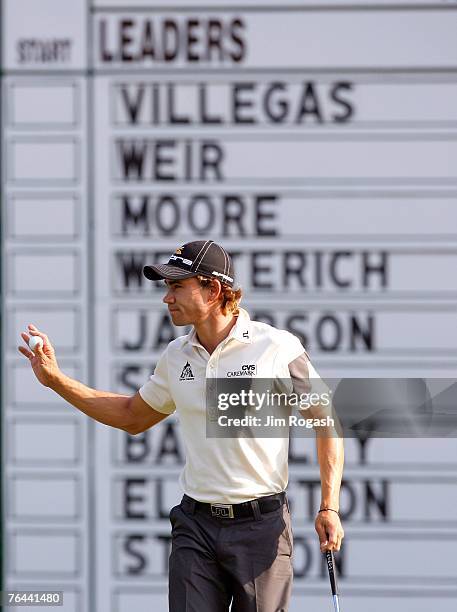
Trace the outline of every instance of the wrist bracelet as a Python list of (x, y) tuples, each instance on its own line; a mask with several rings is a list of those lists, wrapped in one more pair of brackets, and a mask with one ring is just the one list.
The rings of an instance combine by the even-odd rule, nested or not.
[(319, 510), (318, 513), (325, 511), (332, 511), (338, 514), (339, 517), (339, 512), (337, 510), (329, 508), (323, 508)]

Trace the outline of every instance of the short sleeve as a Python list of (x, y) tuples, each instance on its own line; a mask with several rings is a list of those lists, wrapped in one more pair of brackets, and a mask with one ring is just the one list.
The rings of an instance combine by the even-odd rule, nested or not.
[(292, 361), (288, 365), (290, 376), (293, 382), (293, 386), (296, 391), (300, 388), (304, 392), (312, 393), (313, 392), (320, 392), (323, 390), (328, 390), (328, 388), (316, 370), (311, 362), (307, 352), (303, 351), (299, 356)]
[(167, 352), (165, 351), (161, 356), (152, 375), (146, 383), (139, 389), (139, 393), (143, 400), (155, 410), (162, 413), (171, 414), (177, 409), (171, 396), (169, 388), (168, 365)]
[(281, 353), (286, 364), (289, 364), (302, 355), (305, 354), (308, 359), (310, 358), (307, 353), (299, 339), (294, 335), (289, 332), (286, 332), (284, 345), (281, 349)]
[[(300, 341), (296, 336), (285, 330), (281, 330), (279, 348), (274, 366), (275, 378), (275, 384), (279, 392), (290, 393), (297, 390), (295, 387), (295, 378), (301, 381), (302, 392), (308, 392), (304, 387), (308, 381), (308, 372), (307, 365), (309, 357)], [(291, 371), (290, 364), (295, 364)]]
[(317, 372), (312, 363), (307, 352), (303, 350), (303, 353), (290, 362), (288, 366), (294, 392), (299, 396), (306, 397), (316, 394), (315, 397), (319, 396), (325, 405), (329, 405), (330, 397), (330, 391), (327, 385)]

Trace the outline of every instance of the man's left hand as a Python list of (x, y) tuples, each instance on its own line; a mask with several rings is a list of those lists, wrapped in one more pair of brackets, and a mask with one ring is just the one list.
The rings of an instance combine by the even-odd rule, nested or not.
[(326, 551), (326, 550), (339, 551), (344, 537), (344, 533), (339, 516), (336, 512), (329, 510), (318, 512), (315, 522), (315, 528), (319, 537), (321, 553)]

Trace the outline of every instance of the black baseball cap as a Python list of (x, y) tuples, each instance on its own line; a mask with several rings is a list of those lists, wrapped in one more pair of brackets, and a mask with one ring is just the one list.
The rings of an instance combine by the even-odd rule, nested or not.
[(210, 240), (204, 241), (195, 241), (187, 243), (178, 248), (170, 257), (167, 264), (148, 265), (143, 268), (143, 274), (150, 280), (159, 280), (163, 279), (172, 280), (180, 280), (200, 275), (211, 278), (215, 278), (233, 288), (234, 280), (234, 272), (232, 259), (225, 249), (218, 244)]

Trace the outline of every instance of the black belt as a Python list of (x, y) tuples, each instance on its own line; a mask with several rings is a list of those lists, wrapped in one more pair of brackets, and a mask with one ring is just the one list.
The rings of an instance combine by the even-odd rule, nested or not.
[(236, 504), (211, 503), (207, 503), (195, 500), (185, 494), (183, 500), (193, 504), (195, 509), (201, 510), (211, 516), (221, 518), (243, 518), (255, 516), (256, 512), (255, 508), (257, 507), (261, 514), (275, 511), (286, 502), (286, 496), (285, 492), (279, 493)]

